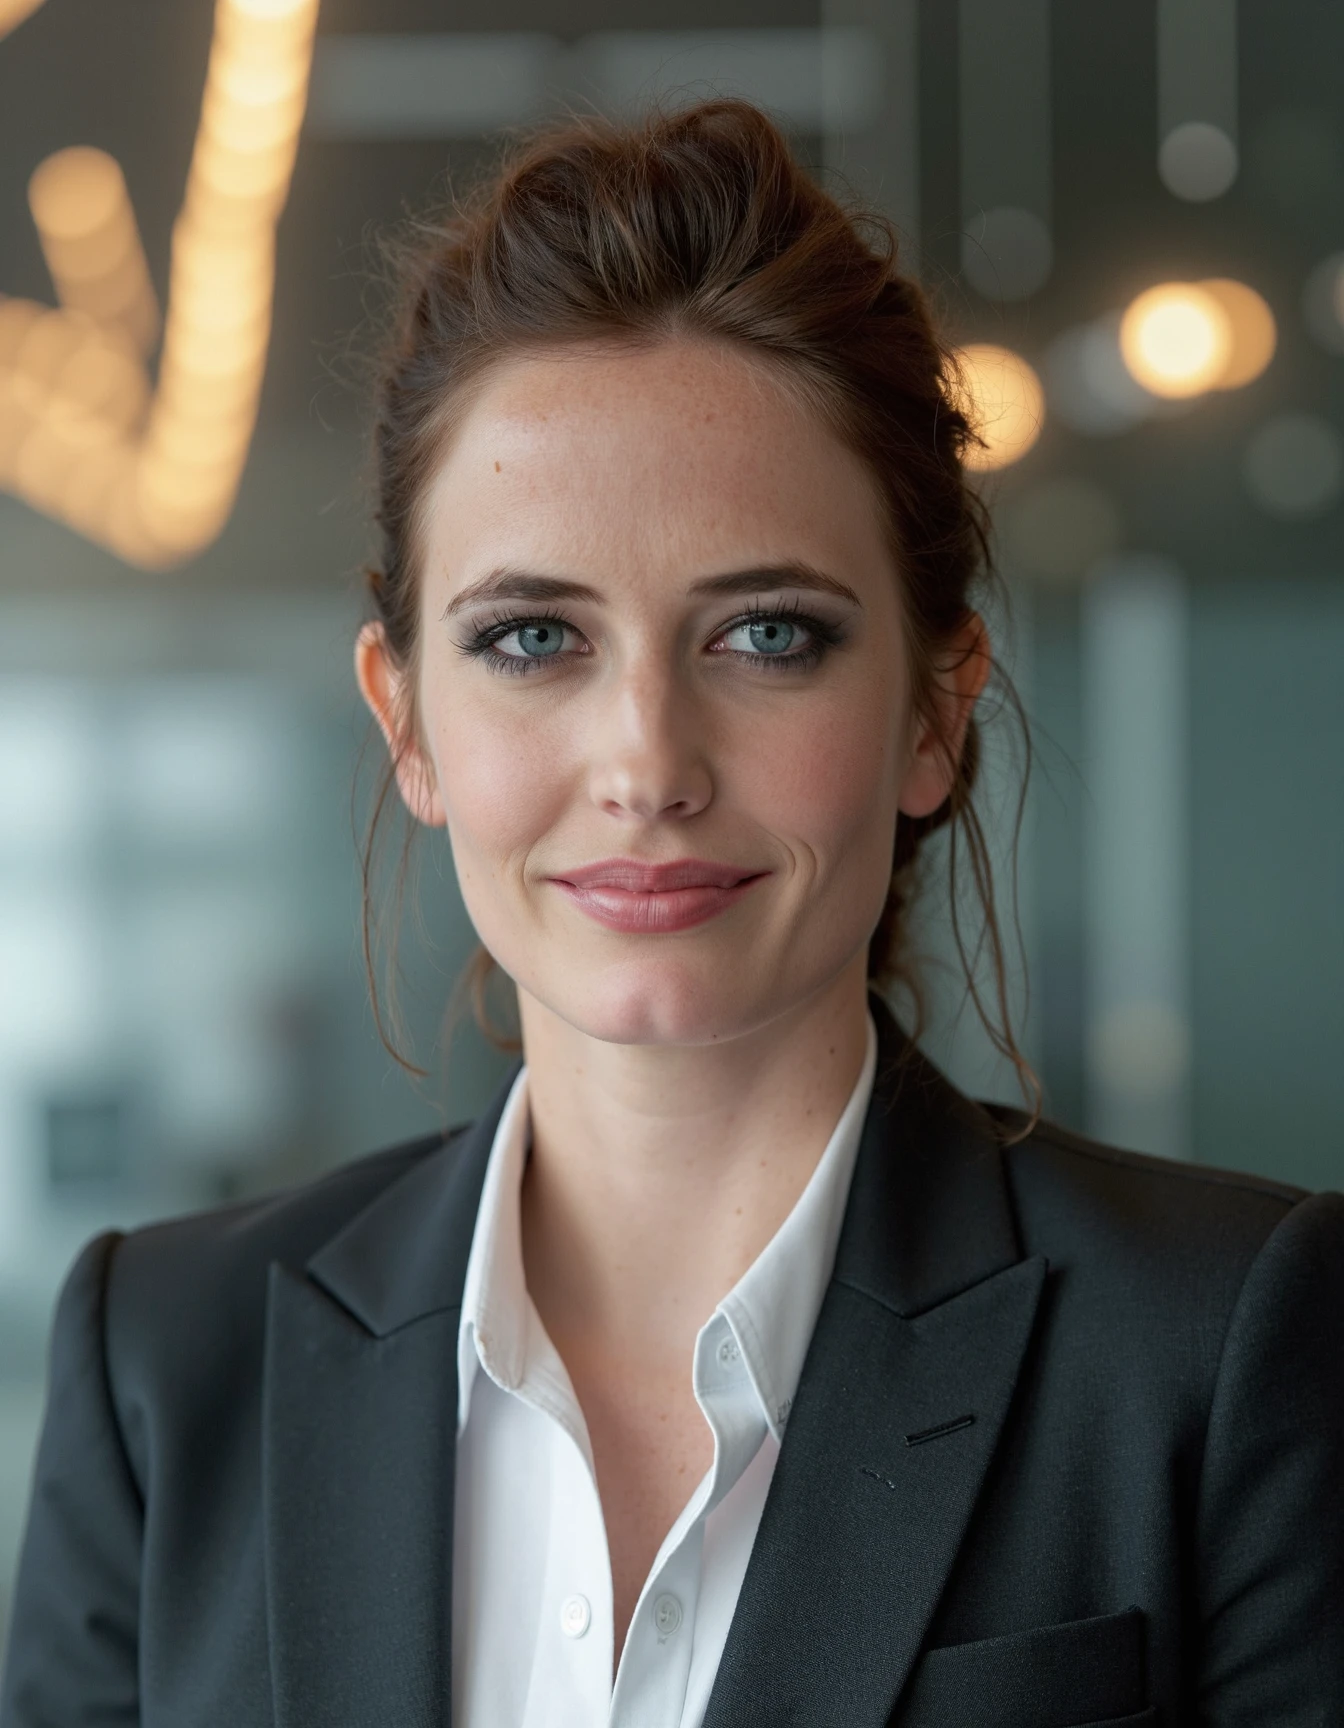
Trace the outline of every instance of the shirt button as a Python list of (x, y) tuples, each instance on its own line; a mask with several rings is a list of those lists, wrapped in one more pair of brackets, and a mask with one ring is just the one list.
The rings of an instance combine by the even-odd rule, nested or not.
[(719, 1362), (726, 1366), (737, 1360), (740, 1354), (739, 1348), (735, 1340), (730, 1337), (721, 1342), (717, 1352)]
[(575, 1594), (565, 1599), (561, 1608), (560, 1621), (562, 1631), (571, 1638), (581, 1638), (587, 1631), (591, 1623), (591, 1611), (588, 1599), (581, 1594)]
[(653, 1614), (655, 1626), (660, 1638), (664, 1639), (675, 1633), (681, 1625), (683, 1616), (681, 1604), (675, 1596), (665, 1593), (658, 1596), (654, 1604)]

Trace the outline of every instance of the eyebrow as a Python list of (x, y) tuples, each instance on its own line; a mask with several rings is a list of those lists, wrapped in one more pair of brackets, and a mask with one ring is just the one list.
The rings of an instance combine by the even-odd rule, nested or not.
[[(563, 600), (602, 603), (603, 596), (590, 585), (573, 579), (547, 576), (503, 565), (451, 598), (442, 615), (443, 621), (468, 607), (483, 603), (511, 601), (555, 602)], [(727, 572), (698, 579), (689, 585), (689, 594), (719, 597), (743, 595), (784, 588), (800, 589), (829, 594), (861, 607), (858, 595), (848, 584), (802, 561), (789, 560), (781, 563)]]

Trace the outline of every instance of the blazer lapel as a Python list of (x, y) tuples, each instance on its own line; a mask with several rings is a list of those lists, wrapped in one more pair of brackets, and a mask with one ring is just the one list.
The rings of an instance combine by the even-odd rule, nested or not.
[(815, 1329), (703, 1727), (752, 1728), (759, 1723), (878, 1728), (888, 1720), (920, 1650), (996, 1447), (1032, 1329), (1047, 1266), (1041, 1256), (1021, 1259), (992, 1122), (908, 1045), (883, 1004), (873, 1001), (879, 1032), (879, 1072), (859, 1151), (833, 1276)]
[(365, 1728), (369, 1722), (395, 1722), (399, 1728), (443, 1728), (451, 1714), (451, 1571), (457, 1400), (456, 1345), (463, 1281), (488, 1153), (516, 1068), (477, 1123), (397, 1179), (297, 1271), (276, 1262), (270, 1267), (263, 1402), (263, 1486), (268, 1622), (277, 1728)]

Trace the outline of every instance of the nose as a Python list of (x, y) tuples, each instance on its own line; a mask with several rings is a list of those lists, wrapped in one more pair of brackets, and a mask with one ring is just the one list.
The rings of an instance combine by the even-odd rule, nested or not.
[(590, 738), (589, 791), (594, 803), (610, 815), (644, 820), (689, 818), (706, 808), (713, 794), (712, 778), (693, 696), (679, 685), (674, 672), (643, 657), (626, 668), (595, 716)]

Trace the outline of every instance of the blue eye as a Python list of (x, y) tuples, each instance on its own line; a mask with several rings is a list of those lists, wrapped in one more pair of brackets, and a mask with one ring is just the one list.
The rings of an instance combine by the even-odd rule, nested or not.
[[(546, 658), (560, 652), (563, 646), (566, 627), (557, 621), (536, 621), (518, 625), (506, 635), (497, 638), (494, 644), (495, 650), (510, 658)], [(505, 645), (514, 641), (518, 644), (516, 649)]]
[(728, 627), (721, 638), (727, 649), (748, 660), (773, 661), (791, 665), (804, 665), (820, 658), (826, 644), (826, 631), (818, 624), (804, 624), (775, 613), (764, 614)]
[(553, 623), (540, 623), (521, 626), (516, 634), (519, 646), (523, 653), (543, 658), (560, 650), (563, 640), (563, 628)]
[[(735, 624), (727, 634), (730, 641), (744, 631), (752, 652), (767, 655), (786, 653), (795, 645), (797, 638), (808, 633), (786, 619), (754, 619), (748, 624)], [(733, 644), (741, 652), (741, 645)]]
[(458, 644), (459, 651), (469, 657), (481, 660), (491, 672), (525, 674), (542, 671), (548, 660), (562, 667), (589, 650), (580, 631), (560, 617), (544, 613), (527, 617), (497, 617), (488, 621), (470, 637)]
[(804, 612), (791, 604), (777, 610), (754, 607), (737, 622), (726, 627), (713, 645), (716, 652), (727, 653), (744, 666), (781, 672), (802, 672), (817, 666), (829, 652), (843, 642), (846, 634), (843, 626)]

